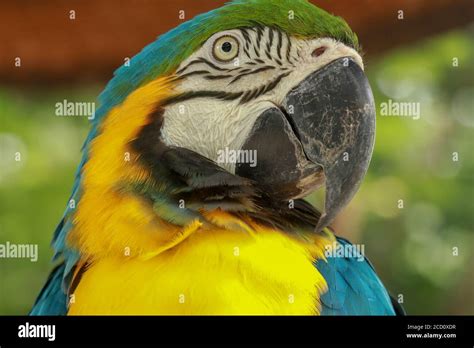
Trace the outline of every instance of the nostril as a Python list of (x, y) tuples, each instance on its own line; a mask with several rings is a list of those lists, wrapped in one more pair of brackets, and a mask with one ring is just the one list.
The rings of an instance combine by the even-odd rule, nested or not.
[(327, 47), (323, 46), (317, 48), (312, 52), (312, 56), (314, 57), (318, 57), (320, 56), (326, 51)]

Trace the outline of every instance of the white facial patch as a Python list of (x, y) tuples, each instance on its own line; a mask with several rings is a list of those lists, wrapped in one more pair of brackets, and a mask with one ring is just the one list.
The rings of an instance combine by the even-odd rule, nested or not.
[[(265, 27), (225, 31), (214, 35), (198, 50), (181, 64), (176, 73), (179, 79), (175, 89), (178, 94), (187, 94), (185, 98), (165, 107), (164, 122), (161, 131), (162, 140), (169, 146), (183, 147), (196, 152), (212, 160), (230, 172), (235, 173), (235, 162), (218, 160), (222, 151), (229, 150), (237, 151), (241, 149), (259, 115), (266, 109), (280, 106), (289, 91), (313, 72), (339, 58), (351, 58), (363, 69), (362, 58), (355, 50), (335, 40), (328, 38), (306, 40), (290, 37), (278, 30)], [(224, 49), (231, 52), (236, 41), (239, 45), (236, 56), (228, 61), (221, 61), (212, 54), (218, 49)], [(319, 55), (312, 54), (318, 47), (324, 52)], [(224, 36), (232, 36), (231, 42), (225, 43)], [(215, 47), (216, 43), (223, 46)]]

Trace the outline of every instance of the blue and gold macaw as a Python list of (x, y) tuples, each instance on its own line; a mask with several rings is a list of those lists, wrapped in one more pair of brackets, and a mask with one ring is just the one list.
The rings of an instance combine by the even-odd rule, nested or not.
[[(120, 314), (205, 314), (394, 315), (398, 310), (371, 266), (364, 257), (334, 252), (352, 246), (349, 242), (335, 236), (328, 226), (357, 190), (368, 168), (374, 143), (375, 113), (372, 92), (364, 73), (357, 38), (343, 19), (333, 16), (303, 0), (236, 0), (220, 8), (198, 16), (161, 36), (118, 70), (99, 98), (100, 104), (84, 147), (84, 152), (69, 205), (54, 235), (53, 245), (59, 265), (52, 272), (32, 310), (33, 315)], [(326, 187), (325, 209), (322, 214), (301, 198), (322, 186)]]

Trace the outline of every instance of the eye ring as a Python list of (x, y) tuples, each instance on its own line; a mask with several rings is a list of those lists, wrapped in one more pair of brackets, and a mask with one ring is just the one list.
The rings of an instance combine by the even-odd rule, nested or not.
[(213, 45), (212, 52), (213, 57), (217, 60), (221, 62), (228, 62), (235, 58), (239, 53), (239, 41), (234, 37), (230, 35), (224, 35), (215, 40)]

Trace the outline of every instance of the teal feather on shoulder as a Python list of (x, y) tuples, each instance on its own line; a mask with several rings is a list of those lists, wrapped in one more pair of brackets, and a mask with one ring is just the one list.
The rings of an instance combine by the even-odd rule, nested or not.
[[(327, 262), (323, 260), (318, 260), (316, 266), (325, 279), (329, 288), (327, 292), (321, 296), (322, 308), (322, 315), (389, 315), (404, 314), (402, 308), (394, 301), (390, 297), (381, 281), (376, 274), (373, 267), (365, 257), (362, 261), (357, 257), (328, 257)], [(337, 242), (342, 246), (352, 245), (347, 240), (338, 237)]]
[(57, 315), (59, 316), (66, 315), (67, 311), (67, 296), (62, 286), (65, 266), (63, 262), (52, 271), (45, 285), (39, 295), (29, 315)]

